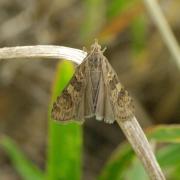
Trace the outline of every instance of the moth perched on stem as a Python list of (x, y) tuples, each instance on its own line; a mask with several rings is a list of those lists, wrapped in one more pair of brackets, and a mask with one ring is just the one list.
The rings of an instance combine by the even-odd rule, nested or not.
[(77, 121), (81, 123), (86, 119), (94, 117), (98, 120), (103, 120), (108, 123), (112, 123), (116, 120), (127, 120), (133, 116), (133, 107), (132, 100), (129, 96), (128, 93), (121, 84), (116, 73), (108, 62), (107, 58), (103, 54), (103, 50), (96, 40), (95, 43), (91, 46), (91, 50), (83, 61), (76, 69), (74, 75), (66, 87), (53, 105), (52, 114), (52, 118), (61, 122), (66, 122), (72, 120)]

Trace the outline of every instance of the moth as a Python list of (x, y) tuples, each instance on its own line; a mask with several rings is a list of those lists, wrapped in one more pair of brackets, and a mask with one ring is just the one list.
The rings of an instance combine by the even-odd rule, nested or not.
[(103, 50), (96, 40), (95, 43), (91, 45), (91, 50), (83, 61), (76, 69), (74, 75), (66, 87), (53, 105), (52, 112), (51, 114), (53, 119), (62, 122), (67, 122), (73, 120), (81, 123), (85, 121), (84, 120), (95, 117), (99, 121), (105, 120), (103, 121), (107, 123), (112, 123), (116, 120), (120, 120), (122, 121), (127, 120), (133, 116), (133, 105), (132, 100), (128, 93), (121, 84), (116, 73), (108, 62), (107, 58), (103, 54)]

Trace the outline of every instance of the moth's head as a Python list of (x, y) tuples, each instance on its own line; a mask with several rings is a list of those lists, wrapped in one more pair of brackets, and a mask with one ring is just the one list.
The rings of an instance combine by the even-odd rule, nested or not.
[(106, 49), (106, 47), (101, 50), (101, 45), (98, 44), (98, 40), (96, 38), (94, 44), (91, 45), (91, 53), (93, 53), (97, 54), (95, 53), (99, 54), (103, 54)]
[(98, 41), (99, 40), (95, 39), (95, 43), (91, 45), (91, 51), (93, 52), (97, 52), (101, 51), (101, 47), (98, 43)]

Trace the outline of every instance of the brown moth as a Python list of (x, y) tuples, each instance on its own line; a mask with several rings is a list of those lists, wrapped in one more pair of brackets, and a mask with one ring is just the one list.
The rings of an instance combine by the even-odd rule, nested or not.
[(66, 87), (53, 105), (52, 114), (52, 118), (61, 122), (66, 122), (72, 120), (82, 123), (86, 119), (94, 117), (98, 120), (103, 120), (108, 123), (112, 123), (116, 120), (127, 120), (133, 116), (133, 107), (132, 100), (129, 96), (128, 93), (121, 84), (116, 73), (113, 69), (104, 55), (100, 45), (96, 41), (91, 47), (91, 51), (83, 61), (76, 69), (74, 75)]

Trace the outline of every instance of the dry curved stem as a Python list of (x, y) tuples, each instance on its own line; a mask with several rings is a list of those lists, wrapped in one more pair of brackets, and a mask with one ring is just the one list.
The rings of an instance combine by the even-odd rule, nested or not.
[[(134, 116), (132, 119), (125, 121), (118, 121), (118, 123), (132, 146), (138, 157), (141, 161), (146, 169), (147, 173), (152, 180), (165, 180), (165, 178), (159, 165), (155, 157), (146, 137), (138, 122)], [(61, 46), (43, 45), (39, 45), (35, 46), (28, 46), (16, 47), (4, 48), (0, 48), (0, 59), (24, 58), (52, 58), (57, 59), (61, 58), (66, 59), (73, 61), (78, 64), (80, 64), (83, 60), (87, 54), (87, 53), (81, 50)]]
[(61, 59), (65, 59), (73, 61), (78, 64), (80, 64), (85, 57), (86, 57), (87, 53), (79, 49), (71, 48), (63, 46), (47, 45), (38, 45), (34, 46), (26, 46), (8, 47), (0, 48), (0, 59), (4, 59), (23, 58), (46, 58)]
[(178, 68), (180, 69), (180, 48), (178, 43), (170, 27), (163, 14), (159, 5), (158, 4), (157, 0), (144, 0), (144, 2), (153, 20), (160, 32), (165, 43), (173, 57), (174, 60)]
[(129, 142), (133, 148), (136, 153), (138, 157), (141, 161), (147, 172), (151, 180), (165, 180), (165, 178), (161, 169), (156, 159), (145, 135), (137, 120), (135, 116), (133, 118), (126, 121), (117, 121), (117, 122), (123, 131)]

